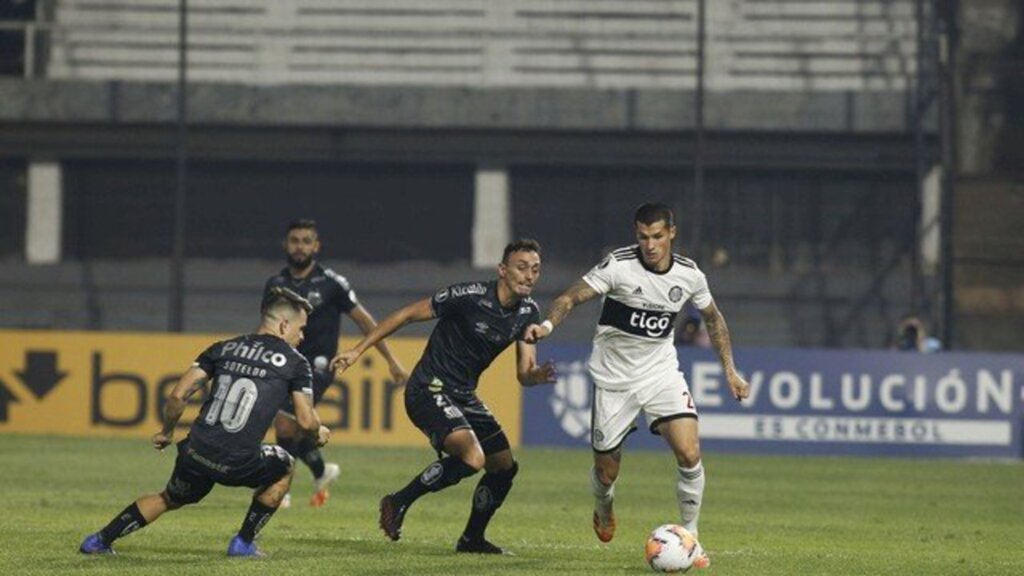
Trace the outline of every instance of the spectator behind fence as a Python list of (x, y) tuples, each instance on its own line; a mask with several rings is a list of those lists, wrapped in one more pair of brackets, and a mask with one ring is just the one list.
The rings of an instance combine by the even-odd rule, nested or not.
[(894, 344), (890, 347), (897, 350), (926, 353), (932, 353), (942, 351), (942, 342), (934, 337), (928, 336), (926, 328), (922, 320), (914, 315), (908, 315), (903, 317), (897, 327)]

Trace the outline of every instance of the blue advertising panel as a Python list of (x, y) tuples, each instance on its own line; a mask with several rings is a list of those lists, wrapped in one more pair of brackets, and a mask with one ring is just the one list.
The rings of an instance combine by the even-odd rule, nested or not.
[[(768, 453), (1021, 458), (1024, 409), (1024, 355), (955, 353), (923, 354), (882, 351), (836, 351), (785, 349), (737, 349), (735, 355), (737, 366), (751, 384), (750, 398), (741, 403), (733, 399), (715, 354), (707, 349), (679, 348), (680, 364), (700, 413), (701, 443), (708, 450)], [(524, 393), (522, 436), (524, 445), (573, 446), (588, 447), (592, 385), (586, 366), (590, 345), (540, 345), (541, 360), (554, 359), (558, 370), (558, 384), (528, 389)], [(637, 431), (625, 441), (628, 448), (664, 448), (664, 440), (651, 434), (641, 415)]]

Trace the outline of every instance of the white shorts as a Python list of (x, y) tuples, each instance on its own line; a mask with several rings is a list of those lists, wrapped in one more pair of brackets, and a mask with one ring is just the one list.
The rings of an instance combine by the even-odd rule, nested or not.
[(658, 435), (657, 426), (666, 421), (686, 417), (697, 418), (697, 410), (682, 372), (674, 371), (659, 379), (650, 381), (627, 390), (606, 390), (595, 384), (591, 423), (591, 442), (594, 451), (604, 453), (613, 451), (619, 448), (628, 434), (636, 430), (636, 419), (642, 409), (651, 432)]

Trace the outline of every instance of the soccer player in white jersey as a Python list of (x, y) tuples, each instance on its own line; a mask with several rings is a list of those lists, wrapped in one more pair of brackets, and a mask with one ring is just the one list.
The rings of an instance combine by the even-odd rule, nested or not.
[[(613, 510), (614, 484), (619, 473), (623, 443), (627, 435), (636, 429), (635, 420), (642, 409), (652, 433), (663, 436), (675, 455), (678, 466), (677, 498), (684, 527), (696, 534), (705, 481), (698, 435), (697, 411), (678, 363), (672, 335), (677, 315), (688, 300), (701, 312), (734, 398), (741, 400), (749, 395), (749, 386), (734, 367), (730, 338), (724, 317), (714, 303), (705, 276), (692, 261), (672, 252), (672, 243), (677, 233), (671, 209), (661, 204), (644, 204), (638, 208), (633, 219), (637, 244), (615, 250), (555, 300), (544, 323), (527, 328), (528, 342), (546, 338), (575, 306), (599, 296), (605, 297), (588, 366), (594, 385), (591, 439), (595, 459), (590, 479), (596, 501), (593, 522), (595, 533), (603, 543), (613, 539), (616, 523)], [(705, 568), (710, 562), (705, 556), (694, 565)]]

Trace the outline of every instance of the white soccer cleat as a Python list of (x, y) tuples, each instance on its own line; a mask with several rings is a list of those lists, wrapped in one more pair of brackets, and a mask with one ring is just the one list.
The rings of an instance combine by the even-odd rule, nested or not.
[(315, 508), (323, 506), (330, 497), (329, 487), (340, 475), (340, 468), (338, 464), (334, 463), (327, 463), (324, 470), (324, 474), (315, 480), (315, 492), (310, 501), (310, 505)]

